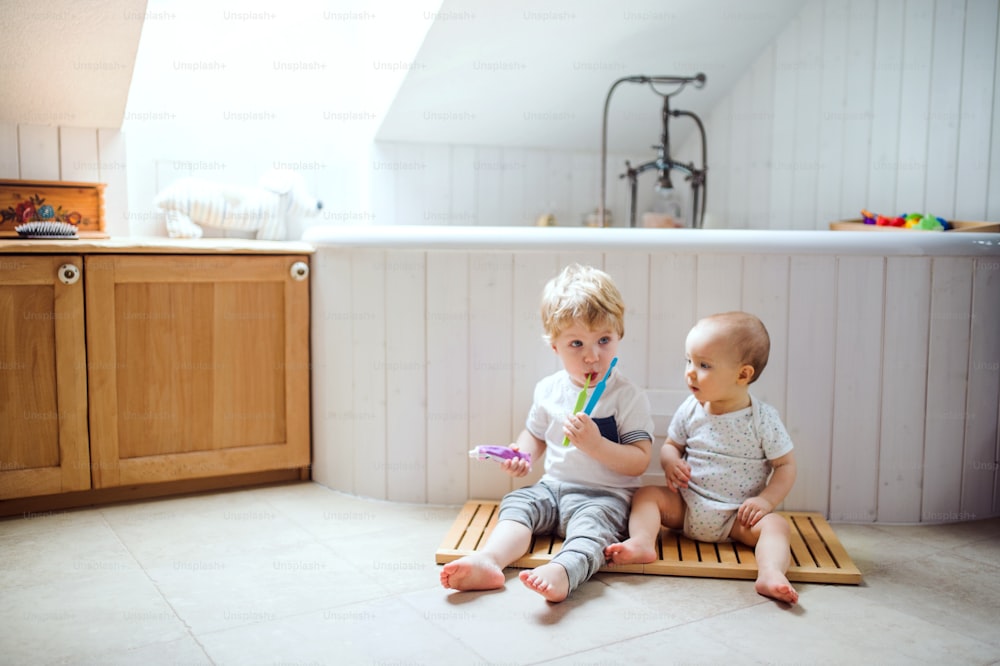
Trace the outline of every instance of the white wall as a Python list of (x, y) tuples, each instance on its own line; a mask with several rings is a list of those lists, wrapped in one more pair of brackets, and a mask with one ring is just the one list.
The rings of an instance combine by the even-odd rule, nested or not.
[[(732, 228), (826, 228), (828, 221), (859, 217), (861, 208), (890, 215), (918, 211), (961, 220), (1000, 220), (1000, 50), (998, 46), (998, 3), (994, 0), (817, 0), (811, 1), (754, 63), (732, 91), (707, 118), (710, 175), (709, 210)], [(694, 148), (689, 142), (682, 154), (689, 154)]]
[[(735, 228), (826, 229), (830, 221), (859, 217), (862, 208), (889, 215), (918, 211), (961, 220), (1000, 220), (1000, 59), (997, 0), (812, 0), (749, 67), (733, 89), (705, 119), (708, 148), (708, 226)], [(595, 207), (599, 199), (599, 136), (594, 136), (594, 151), (566, 152), (499, 147), (388, 143), (376, 145), (379, 160), (421, 164), (421, 169), (374, 175), (371, 205), (378, 224), (528, 225), (549, 208), (565, 226), (579, 226), (582, 213)], [(619, 226), (626, 224), (625, 188), (617, 176), (624, 170), (624, 154), (608, 159), (609, 206)], [(701, 146), (693, 133), (674, 155), (679, 161), (701, 163)], [(640, 178), (640, 212), (652, 202), (653, 176)], [(693, 89), (676, 98), (674, 108), (684, 108), (685, 96), (699, 94)], [(635, 164), (654, 158), (652, 152), (630, 156)], [(678, 118), (670, 127), (678, 134), (689, 120)], [(650, 144), (657, 142), (660, 127), (649, 127)], [(476, 164), (499, 164), (507, 168), (491, 171)], [(713, 81), (711, 68), (706, 68), (709, 87)]]
[[(558, 226), (581, 226), (585, 215), (596, 210), (600, 202), (599, 189), (600, 160), (598, 153), (488, 146), (470, 146), (390, 142), (376, 142), (371, 163), (371, 204), (374, 224), (494, 226), (519, 226), (535, 224), (539, 216), (553, 214)], [(622, 181), (609, 186), (607, 204), (617, 227), (625, 224), (627, 189)], [(611, 155), (609, 159), (609, 172), (622, 164), (623, 155)]]
[(119, 130), (24, 124), (0, 124), (0, 178), (30, 180), (68, 181), (105, 183), (105, 231), (111, 235), (125, 235), (129, 233), (130, 223), (128, 212), (126, 154), (123, 134)]

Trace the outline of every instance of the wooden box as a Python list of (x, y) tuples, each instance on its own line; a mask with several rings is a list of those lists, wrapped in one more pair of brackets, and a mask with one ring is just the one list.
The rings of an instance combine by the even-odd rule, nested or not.
[[(36, 197), (65, 215), (74, 212), (80, 213), (81, 218), (77, 228), (79, 236), (83, 238), (107, 238), (105, 230), (104, 183), (54, 181), (0, 180), (0, 210), (13, 212), (17, 205)], [(16, 227), (21, 221), (5, 218), (0, 221), (0, 237), (17, 237)]]
[[(830, 230), (839, 231), (881, 231), (902, 232), (925, 231), (918, 229), (907, 229), (902, 227), (882, 226), (864, 223), (862, 219), (856, 219), (836, 221), (829, 224)], [(947, 232), (1000, 232), (1000, 222), (948, 221), (953, 226)]]

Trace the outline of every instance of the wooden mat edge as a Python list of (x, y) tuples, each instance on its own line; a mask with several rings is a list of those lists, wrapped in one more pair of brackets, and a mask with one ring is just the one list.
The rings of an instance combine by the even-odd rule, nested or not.
[[(790, 582), (807, 582), (837, 584), (861, 584), (862, 576), (826, 519), (819, 512), (782, 511), (777, 513), (787, 518), (793, 527), (793, 540), (802, 539), (795, 528), (795, 520), (809, 521), (815, 528), (816, 534), (811, 536), (815, 548), (817, 543), (827, 551), (824, 555), (836, 561), (836, 567), (797, 564), (794, 560), (787, 573)], [(695, 561), (670, 561), (661, 559), (647, 564), (621, 565), (605, 565), (600, 571), (612, 573), (626, 573), (754, 580), (757, 572), (755, 561), (739, 563)], [(480, 545), (496, 520), (496, 508), (499, 503), (491, 500), (471, 500), (465, 503), (435, 554), (435, 563), (441, 565), (472, 553), (477, 549), (455, 548), (463, 537), (470, 536)], [(534, 540), (527, 554), (509, 566), (513, 568), (534, 568), (549, 561), (558, 550), (555, 546), (538, 549)], [(475, 515), (482, 511), (489, 511), (490, 520), (481, 533), (466, 534)], [(740, 545), (743, 553), (749, 553), (752, 561), (752, 550)], [(696, 543), (679, 536), (681, 541), (691, 544)]]

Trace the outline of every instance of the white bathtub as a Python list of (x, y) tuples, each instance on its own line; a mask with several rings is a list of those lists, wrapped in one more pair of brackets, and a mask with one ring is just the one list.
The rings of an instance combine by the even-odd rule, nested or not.
[[(772, 335), (772, 357), (754, 392), (779, 409), (796, 444), (799, 476), (784, 508), (819, 511), (833, 521), (907, 523), (971, 520), (1000, 515), (997, 481), (1000, 352), (1000, 235), (920, 232), (891, 233), (551, 228), (331, 226), (310, 228), (304, 238), (313, 244), (312, 319), (314, 480), (333, 488), (369, 497), (420, 503), (460, 503), (469, 498), (499, 498), (512, 484), (491, 463), (468, 460), (467, 450), (478, 443), (509, 443), (522, 428), (535, 381), (559, 366), (542, 339), (537, 308), (541, 288), (564, 264), (573, 261), (601, 266), (615, 278), (629, 306), (619, 369), (648, 389), (656, 416), (658, 447), (670, 415), (686, 394), (682, 377), (684, 336), (699, 315), (739, 308), (759, 314)], [(654, 462), (646, 477), (651, 484), (662, 478)]]

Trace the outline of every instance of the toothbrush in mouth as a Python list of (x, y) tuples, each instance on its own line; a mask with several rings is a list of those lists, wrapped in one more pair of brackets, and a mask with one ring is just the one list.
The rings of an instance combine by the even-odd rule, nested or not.
[(612, 360), (606, 373), (602, 380), (598, 382), (591, 397), (583, 411), (588, 415), (590, 415), (597, 404), (606, 387), (607, 382), (613, 369), (618, 361), (618, 357), (614, 357)]
[[(585, 379), (585, 383), (583, 388), (578, 395), (575, 407), (573, 413), (575, 414), (580, 412), (584, 407), (585, 402), (590, 384), (590, 374), (588, 373)], [(568, 436), (565, 436), (562, 445), (567, 448), (570, 444)]]

